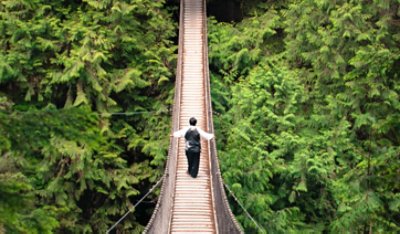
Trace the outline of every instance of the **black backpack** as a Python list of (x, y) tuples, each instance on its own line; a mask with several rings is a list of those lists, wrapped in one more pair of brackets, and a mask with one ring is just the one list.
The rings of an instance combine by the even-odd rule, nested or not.
[(194, 153), (200, 153), (201, 149), (200, 139), (200, 135), (197, 129), (190, 129), (186, 132), (185, 137), (186, 141), (189, 146), (187, 149), (187, 151)]

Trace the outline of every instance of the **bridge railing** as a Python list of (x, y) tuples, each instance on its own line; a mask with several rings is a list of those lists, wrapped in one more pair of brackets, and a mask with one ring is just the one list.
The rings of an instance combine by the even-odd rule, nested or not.
[[(212, 189), (214, 202), (215, 214), (217, 222), (216, 226), (219, 233), (243, 233), (239, 224), (238, 223), (231, 210), (225, 193), (224, 186), (222, 178), (220, 171), (219, 163), (217, 154), (217, 150), (215, 138), (210, 141), (209, 150), (210, 148), (211, 171)], [(209, 131), (214, 133), (213, 116), (212, 109), (209, 68), (208, 51), (207, 24), (206, 1), (203, 1), (204, 5), (203, 30), (203, 58), (205, 82), (206, 105), (207, 109), (207, 126)]]
[[(172, 212), (171, 212), (173, 204), (176, 183), (177, 165), (177, 158), (179, 145), (179, 141), (171, 136), (166, 166), (163, 177), (163, 182), (157, 204), (151, 218), (144, 231), (144, 233), (167, 233), (171, 224), (170, 224)], [(183, 47), (183, 37), (184, 33), (183, 20), (183, 10), (180, 11), (179, 40), (178, 57), (177, 66), (175, 86), (174, 103), (172, 114), (172, 131), (175, 131), (179, 129), (181, 95), (182, 71)], [(183, 1), (181, 1), (181, 9), (183, 9)]]

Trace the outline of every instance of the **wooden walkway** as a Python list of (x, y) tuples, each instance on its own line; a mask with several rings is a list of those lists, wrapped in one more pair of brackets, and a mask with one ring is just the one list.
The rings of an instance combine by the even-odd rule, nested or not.
[[(187, 161), (184, 148), (185, 144), (184, 139), (171, 138), (166, 167), (163, 179), (163, 184), (157, 205), (144, 233), (162, 234), (167, 233), (222, 233), (237, 234), (242, 232), (230, 209), (225, 193), (222, 178), (220, 174), (216, 148), (214, 138), (209, 141), (202, 140), (202, 151), (200, 157), (200, 169), (196, 179), (187, 174)], [(195, 117), (199, 127), (208, 132), (213, 132), (213, 122), (209, 79), (208, 60), (206, 13), (206, 0), (181, 0), (179, 34), (179, 49), (172, 121), (172, 130), (177, 130), (188, 126), (190, 117)]]
[[(212, 196), (210, 176), (208, 145), (207, 141), (202, 140), (202, 150), (200, 158), (200, 167), (198, 177), (194, 179), (187, 172), (187, 161), (184, 148), (185, 146), (184, 139), (181, 138), (179, 143), (178, 164), (175, 192), (175, 196), (173, 206), (171, 228), (171, 233), (191, 233), (195, 232), (202, 233), (215, 233)], [(195, 117), (198, 121), (198, 126), (206, 130), (206, 111), (204, 87), (203, 46), (203, 2), (196, 0), (185, 0), (184, 7), (184, 24), (183, 28), (184, 32), (183, 45), (182, 85), (181, 90), (180, 128), (188, 126), (190, 117)]]

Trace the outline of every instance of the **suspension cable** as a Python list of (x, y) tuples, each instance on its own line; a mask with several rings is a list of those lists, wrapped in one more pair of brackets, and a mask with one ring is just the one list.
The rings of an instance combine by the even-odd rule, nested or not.
[(138, 205), (159, 185), (164, 178), (165, 177), (161, 177), (157, 182), (142, 198), (138, 201), (136, 203), (133, 208), (129, 209), (118, 221), (107, 230), (106, 234), (107, 234), (115, 228), (120, 222), (126, 218), (128, 214), (132, 212), (136, 207)]
[(242, 209), (246, 214), (253, 222), (257, 227), (258, 229), (262, 231), (262, 233), (267, 233), (264, 228), (261, 227), (250, 214), (244, 207), (239, 200), (238, 200), (229, 187), (229, 186), (224, 183), (224, 185), (229, 192), (230, 194), (234, 199), (240, 206)]
[(97, 115), (106, 116), (127, 116), (143, 114), (148, 113), (156, 113), (156, 111), (136, 111), (134, 112), (117, 112), (111, 113), (113, 112), (109, 113), (100, 113)]
[[(93, 112), (92, 114), (104, 117), (117, 116), (128, 116), (144, 114), (153, 113), (157, 113), (157, 111), (153, 111), (149, 110), (151, 111), (140, 111), (122, 112), (105, 112), (101, 113), (97, 112)], [(14, 114), (22, 115), (30, 113), (27, 111), (17, 111), (9, 112), (2, 110), (0, 110), (0, 112), (4, 113), (9, 115)], [(45, 113), (47, 112), (42, 112)], [(163, 111), (162, 113), (164, 113)]]

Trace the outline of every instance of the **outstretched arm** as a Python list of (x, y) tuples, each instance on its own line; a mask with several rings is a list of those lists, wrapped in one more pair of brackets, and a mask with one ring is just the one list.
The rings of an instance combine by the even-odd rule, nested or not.
[(188, 127), (184, 128), (173, 133), (173, 136), (176, 137), (184, 137), (185, 134), (188, 128), (186, 128)]
[(208, 133), (199, 128), (197, 128), (199, 132), (200, 136), (208, 140), (212, 139), (214, 136), (214, 134), (210, 133)]

